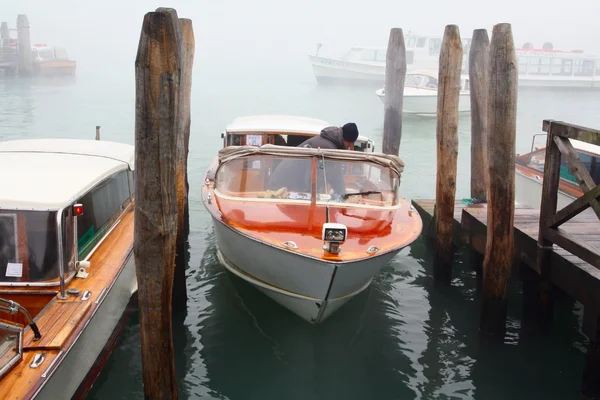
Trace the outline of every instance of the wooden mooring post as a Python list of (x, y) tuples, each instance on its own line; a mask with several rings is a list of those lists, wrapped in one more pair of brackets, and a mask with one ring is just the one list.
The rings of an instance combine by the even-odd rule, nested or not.
[(172, 327), (172, 303), (179, 218), (180, 195), (179, 186), (181, 176), (178, 171), (184, 169), (185, 158), (179, 155), (187, 153), (182, 149), (184, 142), (184, 83), (189, 65), (184, 59), (184, 50), (180, 21), (174, 9), (159, 8), (154, 12), (146, 13), (143, 22), (135, 65), (136, 83), (136, 115), (135, 132), (136, 196), (134, 252), (138, 284), (144, 392), (146, 399), (177, 399), (178, 393), (175, 372)]
[(187, 292), (185, 270), (190, 256), (186, 246), (189, 233), (189, 211), (188, 198), (189, 186), (187, 174), (187, 168), (191, 122), (191, 92), (193, 63), (195, 51), (195, 41), (192, 20), (181, 18), (180, 23), (182, 42), (182, 71), (180, 87), (182, 92), (181, 115), (182, 133), (177, 148), (177, 159), (180, 166), (177, 171), (178, 226), (176, 264), (173, 291), (173, 306), (177, 309), (184, 309), (187, 301)]
[(403, 32), (401, 28), (391, 28), (386, 55), (386, 69), (384, 107), (384, 122), (382, 146), (382, 152), (388, 154), (399, 155), (399, 151), (402, 133), (402, 121), (403, 99), (406, 70), (406, 53)]
[(456, 185), (458, 146), (458, 108), (461, 83), (461, 69), (463, 53), (459, 29), (457, 25), (446, 25), (440, 53), (439, 66), (436, 137), (437, 141), (436, 203), (434, 212), (435, 230), (434, 278), (436, 282), (441, 282), (447, 284), (451, 281), (454, 249), (453, 241), (454, 209)]
[(488, 127), (488, 103), (487, 105), (489, 78), (489, 39), (486, 29), (475, 29), (473, 35), (469, 55), (469, 79), (471, 114), (471, 165), (470, 186), (471, 198), (483, 202), (487, 202), (487, 195), (489, 179), (487, 145)]
[(6, 47), (9, 45), (10, 41), (10, 33), (9, 29), (8, 24), (7, 22), (1, 22), (0, 27), (0, 33), (1, 45), (2, 47)]
[(512, 33), (511, 24), (503, 23), (494, 25), (490, 49), (490, 58), (488, 126), (489, 130), (488, 143), (489, 177), (487, 232), (486, 247), (483, 266), (483, 283), (480, 328), (484, 333), (497, 334), (504, 333), (507, 307), (507, 293), (514, 260), (515, 159), (516, 149), (517, 83), (518, 77), (517, 62)]
[(30, 39), (30, 27), (27, 16), (21, 13), (17, 18), (18, 49), (19, 51), (19, 74), (23, 76), (28, 76), (33, 74), (33, 57)]

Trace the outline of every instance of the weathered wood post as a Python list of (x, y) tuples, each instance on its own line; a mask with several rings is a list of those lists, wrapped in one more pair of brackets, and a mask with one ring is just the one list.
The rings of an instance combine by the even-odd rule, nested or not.
[(4, 47), (8, 46), (10, 42), (10, 33), (9, 28), (7, 22), (1, 22), (0, 27), (0, 32), (1, 46)]
[(179, 20), (176, 11), (172, 9), (159, 8), (154, 12), (146, 13), (143, 22), (135, 65), (136, 83), (136, 113), (135, 134), (136, 194), (134, 251), (137, 274), (144, 389), (145, 399), (176, 399), (178, 394), (175, 372), (172, 336), (172, 300), (178, 220), (177, 176), (177, 146), (182, 142), (181, 105), (183, 92), (180, 87), (182, 74), (182, 43)]
[(434, 211), (435, 233), (434, 280), (448, 284), (452, 276), (454, 211), (456, 184), (458, 145), (458, 111), (463, 51), (459, 29), (457, 25), (446, 25), (440, 53), (438, 78), (437, 119), (436, 135), (437, 139), (437, 166), (436, 189), (436, 203)]
[(25, 76), (33, 74), (33, 58), (32, 49), (30, 41), (30, 32), (29, 30), (30, 26), (26, 15), (20, 14), (17, 18), (18, 44), (19, 58), (19, 74)]
[(177, 175), (178, 225), (176, 262), (173, 295), (173, 306), (179, 309), (184, 308), (187, 300), (187, 294), (185, 270), (188, 261), (187, 240), (189, 232), (189, 215), (188, 196), (189, 186), (187, 172), (187, 167), (189, 148), (189, 142), (191, 122), (191, 93), (193, 62), (195, 50), (195, 41), (192, 21), (188, 19), (179, 19), (182, 38), (182, 67), (181, 88), (183, 95), (181, 110), (182, 133), (180, 137), (181, 141), (177, 147)]
[(489, 77), (489, 41), (486, 29), (475, 29), (473, 35), (469, 56), (469, 79), (471, 111), (471, 180), (470, 184), (471, 198), (487, 202), (487, 193), (489, 181), (487, 148), (488, 124), (487, 118), (488, 108), (487, 104)]
[(96, 131), (95, 140), (100, 140), (100, 130), (101, 126), (96, 126)]
[(406, 71), (406, 63), (405, 46), (402, 28), (391, 28), (386, 55), (386, 69), (384, 107), (384, 121), (382, 147), (382, 152), (386, 154), (398, 155), (400, 146), (402, 131), (402, 117), (404, 86)]
[(514, 258), (514, 226), (516, 127), (518, 70), (512, 33), (510, 24), (502, 23), (494, 26), (490, 49), (490, 69), (488, 99), (488, 125), (489, 131), (488, 144), (489, 177), (487, 237), (483, 268), (483, 287), (480, 326), (481, 331), (492, 334), (504, 333), (507, 303), (506, 297)]

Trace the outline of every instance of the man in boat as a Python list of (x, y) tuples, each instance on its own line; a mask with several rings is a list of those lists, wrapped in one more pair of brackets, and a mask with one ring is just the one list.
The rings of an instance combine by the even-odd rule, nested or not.
[[(354, 150), (354, 143), (358, 138), (359, 134), (358, 129), (355, 123), (350, 122), (341, 127), (332, 126), (324, 128), (319, 135), (311, 138), (298, 145), (298, 147), (302, 147), (328, 149)], [(270, 183), (270, 188), (275, 190), (286, 186), (289, 191), (310, 192), (311, 183), (311, 171), (298, 168), (303, 164), (297, 160), (285, 160), (276, 168), (271, 176)], [(325, 164), (326, 182), (332, 187), (335, 199), (345, 193), (345, 189), (343, 173), (340, 162), (327, 161)], [(324, 182), (322, 170), (320, 168), (318, 178), (318, 182), (321, 186)], [(327, 192), (319, 187), (319, 192), (324, 193)]]

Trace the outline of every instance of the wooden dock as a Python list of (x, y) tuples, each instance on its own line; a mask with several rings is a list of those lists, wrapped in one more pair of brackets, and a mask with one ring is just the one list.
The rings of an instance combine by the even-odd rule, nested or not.
[[(550, 256), (549, 275), (552, 284), (585, 305), (586, 312), (592, 310), (594, 317), (600, 308), (600, 270), (555, 244)], [(454, 244), (458, 246), (469, 245), (482, 256), (485, 252), (487, 233), (487, 204), (465, 204), (460, 200), (456, 200), (454, 210)], [(515, 258), (530, 268), (533, 272), (537, 272), (536, 267), (537, 258), (540, 210), (521, 205), (515, 205), (514, 218), (514, 234)], [(596, 221), (579, 215), (561, 225), (561, 229), (593, 246), (600, 247), (600, 224)], [(435, 200), (427, 199), (416, 199), (411, 202), (422, 217), (424, 225), (424, 231), (431, 236), (435, 230), (430, 228), (435, 204)], [(584, 333), (589, 336), (595, 334), (596, 324), (584, 324)]]

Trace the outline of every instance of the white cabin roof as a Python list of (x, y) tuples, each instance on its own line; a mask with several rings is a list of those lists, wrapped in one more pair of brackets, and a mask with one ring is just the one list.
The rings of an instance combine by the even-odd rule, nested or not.
[[(319, 135), (321, 130), (333, 125), (323, 120), (308, 117), (289, 115), (253, 115), (235, 118), (226, 128), (227, 133), (243, 133), (258, 132), (271, 133), (294, 134), (302, 134)], [(369, 139), (360, 134), (357, 141), (366, 141)]]
[(0, 176), (0, 209), (49, 210), (56, 210), (73, 202), (94, 186), (119, 170), (134, 169), (134, 146), (125, 144), (105, 141), (69, 139), (31, 139), (0, 142), (0, 168), (3, 172)]

